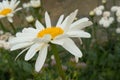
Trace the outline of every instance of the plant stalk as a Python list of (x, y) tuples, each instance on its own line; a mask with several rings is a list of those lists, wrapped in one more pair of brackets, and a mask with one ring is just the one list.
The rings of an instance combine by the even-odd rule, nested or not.
[(54, 56), (56, 61), (56, 65), (60, 75), (61, 75), (62, 79), (63, 80), (65, 80), (65, 74), (62, 68), (61, 62), (58, 54), (58, 50), (56, 46), (57, 45), (52, 44), (52, 48)]

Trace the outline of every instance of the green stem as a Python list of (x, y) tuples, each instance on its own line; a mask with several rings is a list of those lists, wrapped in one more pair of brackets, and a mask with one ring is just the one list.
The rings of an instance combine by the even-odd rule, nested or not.
[(14, 33), (13, 34), (17, 33), (16, 32), (16, 30), (13, 24), (14, 23), (10, 23), (12, 30), (13, 28)]
[(2, 22), (1, 21), (0, 19), (0, 26), (3, 31), (7, 31), (6, 30)]
[(56, 46), (57, 45), (52, 44), (52, 48), (56, 62), (56, 65), (58, 69), (60, 76), (61, 74), (62, 80), (65, 80), (65, 73), (63, 71), (60, 59), (58, 54), (58, 50)]

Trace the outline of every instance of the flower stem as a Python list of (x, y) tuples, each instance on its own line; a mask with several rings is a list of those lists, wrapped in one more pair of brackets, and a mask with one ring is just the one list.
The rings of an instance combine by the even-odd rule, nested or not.
[(16, 30), (13, 24), (14, 23), (10, 23), (12, 30), (13, 28), (14, 33), (13, 34), (17, 33), (16, 32)]
[(56, 62), (56, 65), (58, 69), (60, 76), (61, 74), (62, 80), (65, 80), (65, 73), (63, 71), (60, 59), (58, 54), (58, 50), (56, 46), (57, 45), (52, 44), (52, 48)]
[(2, 22), (1, 21), (0, 19), (0, 26), (3, 31), (7, 31), (6, 30)]

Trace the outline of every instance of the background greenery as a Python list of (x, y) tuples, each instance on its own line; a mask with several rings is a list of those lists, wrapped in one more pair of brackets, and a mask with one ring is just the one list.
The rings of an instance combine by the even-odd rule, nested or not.
[[(75, 62), (74, 58), (75, 57), (71, 55), (66, 51), (64, 51), (64, 49), (58, 46), (60, 54), (59, 54), (61, 59), (64, 71), (66, 75), (66, 80), (120, 80), (120, 39), (120, 35), (115, 32), (117, 24), (115, 21), (108, 29), (102, 27), (97, 24), (97, 22), (93, 22), (95, 23), (90, 27), (86, 28), (85, 30), (92, 34), (92, 37), (89, 39), (82, 39), (83, 43), (81, 46), (79, 40), (75, 39), (76, 41), (76, 43), (83, 53), (83, 57), (81, 59), (80, 58), (78, 63)], [(24, 54), (22, 55), (15, 61), (15, 58), (17, 55), (21, 50), (13, 51), (5, 50), (4, 48), (0, 48), (0, 80), (60, 80), (60, 77), (56, 68), (55, 62), (51, 57), (53, 53), (50, 50), (45, 64), (45, 65), (39, 73), (36, 73), (34, 70), (34, 65), (37, 55), (31, 60), (27, 62), (25, 61), (24, 60)], [(33, 16), (37, 18), (33, 8), (31, 8), (30, 11)], [(33, 25), (34, 27), (34, 22), (32, 23), (26, 23), (26, 25)], [(40, 21), (43, 18), (40, 14), (39, 17)], [(103, 36), (107, 38), (104, 39), (102, 34), (103, 32), (105, 35)], [(17, 28), (19, 32), (22, 28)], [(88, 17), (92, 20), (93, 20), (90, 16)], [(17, 14), (18, 15), (22, 13)], [(100, 31), (102, 32), (101, 34)]]

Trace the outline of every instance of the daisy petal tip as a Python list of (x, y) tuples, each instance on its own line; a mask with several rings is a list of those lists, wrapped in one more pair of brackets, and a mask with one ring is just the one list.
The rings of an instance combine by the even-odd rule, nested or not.
[(77, 14), (78, 10), (78, 9), (76, 9), (75, 11)]
[(15, 49), (16, 48), (11, 48), (10, 51), (14, 51)]
[(46, 10), (45, 15), (48, 15), (48, 12)]
[(91, 38), (91, 34), (88, 33), (86, 36), (86, 38)]
[(81, 54), (79, 58), (82, 58), (83, 55)]
[(10, 51), (11, 51), (15, 50), (11, 48)]
[(37, 72), (39, 72), (41, 71), (37, 68), (35, 68), (36, 73)]
[(90, 25), (93, 25), (93, 23), (94, 22), (90, 21)]
[(28, 61), (29, 59), (29, 57), (25, 56), (25, 61)]
[(35, 23), (38, 23), (40, 21), (38, 20), (37, 19)]

